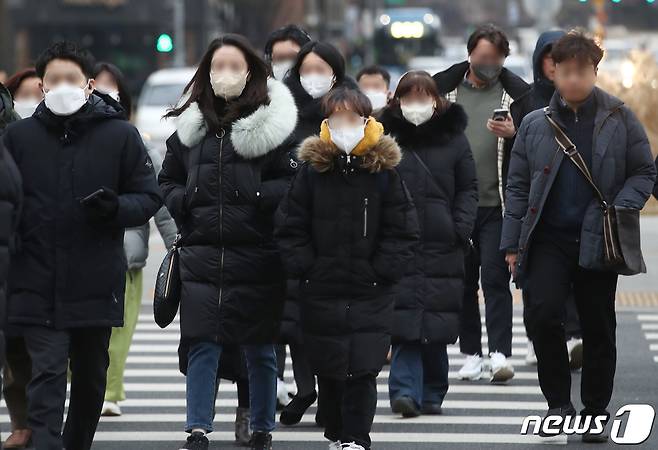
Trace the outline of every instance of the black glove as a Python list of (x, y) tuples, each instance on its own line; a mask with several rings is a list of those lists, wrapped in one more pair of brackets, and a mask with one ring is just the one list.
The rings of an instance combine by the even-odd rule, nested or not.
[(110, 221), (116, 217), (119, 205), (118, 196), (114, 191), (106, 187), (102, 187), (103, 191), (98, 195), (85, 202), (81, 203), (84, 212), (88, 221), (96, 224)]

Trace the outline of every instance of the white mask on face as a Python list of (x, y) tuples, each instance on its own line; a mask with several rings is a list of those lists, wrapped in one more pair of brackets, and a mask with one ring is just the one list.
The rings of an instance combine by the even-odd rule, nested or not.
[(27, 118), (33, 115), (37, 107), (40, 103), (40, 100), (35, 98), (31, 98), (24, 100), (14, 100), (14, 109), (18, 114), (22, 118)]
[(272, 66), (273, 77), (277, 80), (282, 81), (288, 72), (294, 65), (294, 60), (286, 60), (277, 63), (273, 63)]
[(349, 126), (333, 129), (329, 126), (331, 141), (340, 149), (349, 155), (352, 151), (364, 137), (365, 133), (365, 126), (361, 124), (354, 126)]
[(119, 94), (118, 90), (114, 90), (110, 88), (103, 86), (95, 85), (95, 90), (102, 94), (108, 95), (116, 101), (119, 102), (120, 100)]
[(425, 103), (413, 103), (409, 104), (401, 105), (402, 114), (406, 120), (417, 126), (422, 124), (426, 122), (433, 116), (434, 112), (434, 104), (431, 102), (427, 102)]
[(305, 90), (312, 98), (317, 99), (328, 93), (332, 86), (334, 81), (334, 76), (319, 74), (311, 74), (304, 76), (300, 76), (300, 83)]
[(245, 73), (226, 70), (216, 73), (210, 72), (210, 79), (213, 91), (217, 97), (221, 97), (227, 100), (233, 99), (238, 97), (242, 94), (247, 82), (248, 72)]
[(84, 88), (74, 85), (66, 83), (62, 83), (44, 94), (46, 107), (54, 114), (60, 116), (69, 116), (80, 110), (87, 101), (87, 95)]
[(376, 111), (380, 110), (386, 106), (388, 99), (387, 93), (385, 92), (373, 90), (367, 90), (363, 92), (369, 99), (371, 103), (373, 110)]

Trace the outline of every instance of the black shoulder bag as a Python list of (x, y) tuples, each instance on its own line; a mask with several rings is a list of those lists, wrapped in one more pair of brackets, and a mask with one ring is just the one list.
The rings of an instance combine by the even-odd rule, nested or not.
[(583, 175), (593, 189), (600, 203), (603, 216), (604, 264), (607, 268), (622, 275), (633, 275), (647, 272), (641, 249), (640, 240), (640, 211), (636, 209), (608, 204), (600, 190), (595, 183), (588, 167), (575, 145), (568, 137), (557, 123), (551, 118), (549, 109), (545, 108), (544, 113), (547, 120), (555, 132), (555, 139), (563, 153), (567, 156)]
[(181, 245), (181, 235), (177, 234), (171, 249), (168, 250), (162, 262), (157, 274), (154, 292), (154, 300), (153, 309), (155, 322), (162, 328), (164, 328), (171, 324), (177, 313), (180, 301), (181, 291), (181, 283), (179, 267), (179, 252)]

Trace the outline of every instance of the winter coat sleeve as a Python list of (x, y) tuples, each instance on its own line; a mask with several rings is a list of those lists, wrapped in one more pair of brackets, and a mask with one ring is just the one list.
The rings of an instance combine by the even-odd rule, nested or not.
[[(162, 206), (156, 213), (154, 216), (154, 222), (162, 238), (166, 248), (171, 248), (172, 246), (178, 231), (176, 225), (168, 211), (166, 206)], [(159, 153), (154, 149), (147, 146), (147, 150), (153, 164), (154, 171), (157, 177), (162, 169), (162, 159)]]
[(614, 200), (614, 205), (637, 209), (642, 209), (654, 189), (656, 178), (656, 167), (654, 163), (650, 145), (645, 130), (633, 112), (625, 107), (621, 111), (625, 115), (627, 131), (626, 170), (627, 178), (622, 188)]
[(161, 171), (158, 177), (158, 181), (163, 192), (167, 209), (180, 228), (184, 220), (185, 212), (186, 193), (187, 171), (181, 157), (181, 145), (176, 134), (175, 134), (166, 141), (167, 149)]
[(312, 240), (311, 220), (312, 216), (312, 184), (309, 179), (312, 169), (305, 163), (300, 168), (293, 179), (286, 195), (281, 202), (275, 216), (276, 227), (275, 232), (275, 238), (281, 253), (281, 257), (289, 277), (300, 278), (311, 268), (315, 260), (315, 251)]
[(389, 170), (388, 188), (383, 202), (378, 245), (371, 259), (371, 263), (376, 273), (389, 282), (397, 282), (402, 277), (405, 267), (414, 256), (413, 247), (420, 238), (420, 232), (418, 216), (410, 194), (401, 178), (396, 170)]
[(297, 163), (295, 159), (292, 155), (293, 146), (292, 141), (288, 141), (267, 155), (261, 173), (260, 206), (261, 210), (270, 213), (275, 211), (286, 192)]
[(458, 160), (454, 171), (455, 175), (455, 193), (454, 204), (452, 213), (456, 232), (460, 240), (465, 243), (470, 239), (474, 226), (477, 213), (478, 197), (477, 179), (474, 159), (467, 138), (463, 135), (460, 144), (462, 148), (462, 155)]
[[(10, 253), (16, 250), (16, 235), (22, 207), (23, 196), (21, 176), (10, 153), (6, 151), (0, 138), (0, 254), (5, 248), (6, 254), (0, 256), (0, 287), (5, 280), (5, 272), (8, 267), (8, 258)], [(6, 259), (7, 266), (2, 262)]]
[(148, 156), (146, 149), (139, 133), (134, 127), (130, 126), (130, 130), (124, 146), (121, 162), (118, 198), (119, 205), (117, 214), (113, 222), (114, 225), (124, 228), (140, 226), (148, 222), (162, 204), (162, 195), (156, 181), (153, 164)]
[(527, 210), (530, 186), (530, 175), (527, 157), (526, 140), (528, 124), (527, 120), (524, 120), (519, 128), (511, 154), (509, 170), (507, 182), (505, 210), (500, 245), (501, 250), (516, 250), (519, 244), (522, 222)]

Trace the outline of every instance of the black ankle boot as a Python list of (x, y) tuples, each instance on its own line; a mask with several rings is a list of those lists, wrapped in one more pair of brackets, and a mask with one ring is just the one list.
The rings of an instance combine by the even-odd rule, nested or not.
[(280, 416), (280, 422), (284, 425), (291, 426), (299, 423), (307, 409), (317, 400), (317, 394), (314, 390), (311, 394), (304, 396), (295, 395), (289, 404), (285, 406)]
[(251, 450), (272, 450), (272, 437), (270, 433), (264, 432), (254, 432), (252, 436), (251, 445)]

